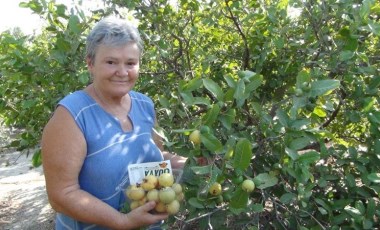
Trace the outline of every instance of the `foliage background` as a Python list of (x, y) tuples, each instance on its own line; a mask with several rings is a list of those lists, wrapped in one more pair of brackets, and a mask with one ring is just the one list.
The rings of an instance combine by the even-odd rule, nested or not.
[[(171, 4), (168, 0), (148, 1), (104, 1), (104, 7), (86, 15), (79, 6), (71, 9), (52, 1), (32, 0), (20, 5), (29, 8), (46, 20), (48, 25), (41, 34), (30, 36), (10, 31), (1, 34), (0, 59), (0, 115), (4, 121), (3, 125), (21, 128), (22, 132), (17, 140), (9, 145), (22, 150), (38, 146), (42, 129), (61, 97), (88, 84), (89, 80), (84, 63), (84, 40), (89, 28), (104, 15), (119, 14), (138, 21), (145, 44), (140, 80), (136, 88), (152, 97), (155, 102), (161, 132), (165, 137), (166, 148), (191, 159), (185, 171), (186, 201), (182, 208), (182, 215), (171, 219), (180, 229), (196, 224), (199, 228), (234, 229), (238, 228), (253, 229), (275, 228), (280, 229), (373, 229), (379, 225), (380, 157), (379, 65), (380, 55), (380, 3), (374, 0), (274, 1), (223, 1), (181, 0)], [(241, 190), (240, 183), (246, 178), (254, 180), (257, 189), (249, 195)], [(215, 198), (206, 192), (213, 182), (222, 183), (223, 195)], [(194, 145), (188, 141), (188, 135), (195, 129), (201, 130), (202, 144)], [(33, 159), (35, 166), (41, 163), (38, 147)], [(205, 156), (207, 164), (200, 164), (198, 156)]]

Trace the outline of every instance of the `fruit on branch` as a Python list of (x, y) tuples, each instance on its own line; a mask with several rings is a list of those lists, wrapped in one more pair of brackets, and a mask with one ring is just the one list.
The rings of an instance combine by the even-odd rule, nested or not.
[(190, 134), (189, 138), (192, 143), (196, 145), (200, 144), (201, 143), (201, 139), (200, 132), (199, 130), (195, 130)]
[(221, 194), (222, 190), (221, 184), (217, 182), (215, 182), (215, 183), (211, 185), (209, 189), (209, 193), (214, 196), (217, 196)]
[(250, 179), (247, 179), (243, 181), (242, 185), (242, 189), (248, 193), (252, 192), (255, 188), (255, 186), (254, 182)]

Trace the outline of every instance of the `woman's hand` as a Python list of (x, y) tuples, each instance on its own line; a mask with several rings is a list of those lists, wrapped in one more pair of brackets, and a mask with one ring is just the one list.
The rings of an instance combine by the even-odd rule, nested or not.
[(127, 226), (127, 229), (134, 229), (139, 227), (146, 226), (157, 223), (163, 220), (168, 218), (168, 214), (167, 213), (155, 214), (150, 213), (150, 210), (151, 211), (155, 208), (156, 204), (154, 201), (150, 201), (126, 214), (125, 214), (127, 218), (125, 218), (125, 226)]

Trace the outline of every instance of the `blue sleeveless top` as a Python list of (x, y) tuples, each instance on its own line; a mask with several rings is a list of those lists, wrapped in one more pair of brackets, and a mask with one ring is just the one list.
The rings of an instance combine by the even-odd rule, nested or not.
[[(140, 93), (133, 91), (129, 92), (131, 100), (131, 108), (128, 115), (134, 128), (130, 131), (123, 131), (121, 125), (116, 117), (107, 112), (91, 97), (86, 92), (81, 90), (68, 95), (59, 102), (59, 105), (64, 106), (70, 113), (83, 134), (87, 143), (87, 155), (80, 173), (79, 178), (80, 187), (91, 194), (118, 210), (120, 210), (126, 201), (123, 190), (129, 185), (128, 168), (129, 164), (143, 163), (163, 160), (162, 153), (156, 145), (152, 137), (152, 129), (155, 124), (155, 115), (153, 102), (150, 98)], [(63, 214), (58, 213), (56, 219), (56, 229), (106, 229), (99, 226), (79, 222)]]

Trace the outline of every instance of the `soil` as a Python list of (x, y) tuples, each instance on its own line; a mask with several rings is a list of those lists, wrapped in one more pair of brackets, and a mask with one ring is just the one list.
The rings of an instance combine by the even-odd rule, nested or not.
[(0, 230), (14, 229), (41, 230), (54, 229), (54, 212), (48, 202), (45, 187), (45, 183), (42, 166), (34, 168), (31, 163), (33, 151), (25, 152), (20, 152), (5, 146), (10, 143), (15, 132), (2, 126), (0, 130)]

